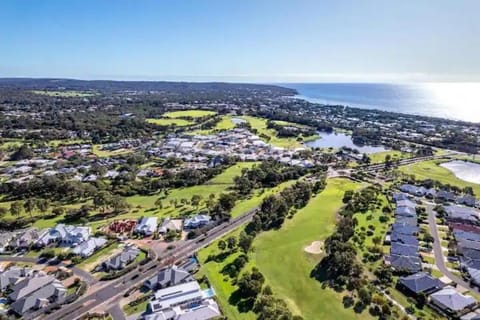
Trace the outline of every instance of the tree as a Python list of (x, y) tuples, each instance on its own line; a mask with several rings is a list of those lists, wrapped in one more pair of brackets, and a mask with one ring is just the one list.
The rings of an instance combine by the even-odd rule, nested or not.
[(362, 303), (366, 306), (367, 306), (371, 303), (372, 297), (372, 296), (369, 290), (365, 287), (361, 287), (358, 291), (359, 298)]
[(236, 247), (237, 241), (235, 237), (231, 236), (232, 237), (227, 238), (227, 246), (229, 250), (233, 250)]
[(24, 144), (19, 148), (11, 155), (10, 160), (15, 161), (17, 161), (27, 159), (31, 159), (34, 155), (34, 153), (32, 149), (28, 146)]
[(49, 200), (45, 199), (39, 199), (36, 204), (38, 209), (40, 210), (42, 214), (46, 212), (49, 209), (50, 205)]
[(372, 241), (375, 246), (377, 246), (381, 244), (382, 242), (382, 238), (380, 236), (376, 236), (372, 238)]
[(106, 209), (111, 201), (111, 194), (107, 191), (99, 191), (93, 198), (93, 204), (95, 209), (99, 208), (103, 211), (101, 212), (105, 212)]
[(127, 209), (129, 206), (125, 199), (119, 195), (114, 195), (114, 196), (110, 198), (110, 205), (113, 209), (114, 212), (120, 212)]
[(157, 198), (154, 204), (157, 209), (161, 209), (159, 210), (163, 209), (163, 205), (162, 198)]
[(32, 215), (32, 211), (35, 209), (36, 205), (36, 200), (32, 198), (28, 198), (23, 204), (26, 214), (27, 212), (30, 216)]
[(21, 214), (23, 206), (21, 202), (17, 201), (11, 203), (10, 208), (10, 212), (13, 216), (17, 216)]
[(202, 199), (203, 198), (199, 195), (193, 195), (191, 199), (191, 205), (195, 207), (196, 208), (198, 207)]
[(56, 216), (60, 216), (64, 214), (65, 214), (65, 208), (63, 207), (55, 207), (52, 209), (52, 213)]
[(226, 249), (226, 242), (224, 240), (220, 240), (218, 243), (218, 245), (217, 245), (220, 250), (223, 251)]
[(239, 292), (242, 297), (247, 298), (255, 298), (261, 291), (264, 282), (264, 278), (257, 268), (253, 268), (251, 273), (246, 271), (238, 281)]
[(238, 246), (241, 248), (244, 253), (246, 253), (249, 251), (253, 241), (253, 237), (249, 235), (244, 231), (242, 231), (239, 236)]

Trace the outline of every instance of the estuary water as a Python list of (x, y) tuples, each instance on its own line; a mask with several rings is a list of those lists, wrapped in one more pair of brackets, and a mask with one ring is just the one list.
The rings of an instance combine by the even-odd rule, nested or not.
[(464, 83), (460, 82), (452, 83), (443, 83), (399, 84), (347, 83), (299, 83), (281, 84), (281, 86), (296, 89), (299, 93), (297, 97), (313, 102), (325, 104), (337, 104), (360, 108), (373, 109), (402, 113), (436, 117), (480, 123), (480, 82)]
[(369, 154), (381, 152), (386, 151), (385, 147), (379, 146), (357, 145), (353, 142), (352, 137), (343, 133), (335, 132), (332, 133), (318, 132), (319, 138), (315, 140), (311, 141), (305, 142), (305, 145), (312, 148), (318, 147), (319, 148), (332, 148), (337, 149), (342, 147), (346, 147), (359, 150), (360, 153), (364, 153)]

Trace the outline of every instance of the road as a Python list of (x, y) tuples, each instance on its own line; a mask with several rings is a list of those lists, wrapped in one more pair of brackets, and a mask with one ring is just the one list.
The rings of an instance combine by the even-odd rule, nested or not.
[(439, 237), (438, 232), (436, 221), (436, 215), (434, 209), (433, 211), (435, 205), (430, 203), (426, 203), (426, 208), (428, 215), (428, 221), (430, 230), (432, 235), (434, 239), (433, 247), (435, 260), (435, 264), (442, 274), (449, 278), (452, 281), (463, 287), (474, 291), (479, 292), (478, 288), (474, 287), (471, 287), (469, 283), (465, 281), (461, 278), (456, 276), (450, 272), (445, 264), (445, 259), (442, 251), (441, 242), (442, 239)]
[(123, 311), (118, 303), (106, 311), (112, 316), (113, 320), (127, 320), (127, 319)]
[(103, 287), (81, 298), (72, 304), (64, 306), (59, 310), (49, 315), (45, 315), (43, 319), (53, 320), (62, 319), (75, 319), (89, 312), (98, 307), (105, 306), (105, 310), (110, 309), (120, 298), (127, 290), (141, 284), (147, 279), (156, 274), (160, 269), (164, 267), (192, 256), (195, 252), (206, 246), (251, 219), (257, 208), (255, 208), (236, 218), (232, 219), (228, 222), (223, 223), (209, 231), (207, 235), (203, 235), (193, 240), (187, 241), (177, 248), (172, 252), (168, 252), (158, 257), (159, 261), (153, 260), (144, 265), (141, 272), (137, 269), (115, 280), (113, 280)]
[[(83, 280), (89, 285), (92, 285), (98, 282), (90, 273), (76, 267), (67, 267), (64, 263), (60, 263), (56, 266), (62, 266), (66, 267), (71, 270), (72, 270), (73, 274), (79, 277)], [(36, 264), (38, 262), (38, 258), (31, 257), (9, 256), (0, 256), (0, 261), (22, 262), (27, 263), (32, 263)]]

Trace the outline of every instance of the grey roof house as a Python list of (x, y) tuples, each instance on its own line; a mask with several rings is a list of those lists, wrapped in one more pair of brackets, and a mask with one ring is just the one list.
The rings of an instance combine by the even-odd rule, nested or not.
[(391, 256), (390, 254), (390, 264), (393, 269), (397, 271), (414, 273), (422, 270), (422, 266), (421, 259), (417, 256), (405, 256), (392, 254)]
[(428, 295), (441, 289), (445, 286), (440, 280), (433, 277), (427, 273), (423, 272), (420, 272), (415, 274), (403, 277), (399, 277), (397, 284), (397, 287), (401, 290), (412, 296), (416, 296), (422, 293)]
[(174, 266), (160, 270), (155, 276), (144, 282), (145, 286), (153, 290), (157, 290), (158, 289), (176, 285), (194, 280), (190, 273), (187, 271), (174, 265)]
[(107, 241), (107, 240), (103, 238), (99, 238), (93, 237), (86, 241), (85, 241), (78, 245), (73, 248), (72, 252), (75, 254), (85, 258), (90, 256), (97, 250), (102, 247), (106, 245)]
[(447, 314), (453, 316), (458, 316), (469, 311), (469, 310), (477, 305), (476, 301), (473, 297), (459, 293), (455, 288), (449, 286), (431, 295), (430, 298), (431, 303)]
[(122, 252), (103, 262), (101, 266), (103, 270), (107, 271), (116, 270), (120, 270), (124, 268), (129, 264), (134, 261), (140, 252), (138, 248), (133, 246), (129, 246), (124, 248)]

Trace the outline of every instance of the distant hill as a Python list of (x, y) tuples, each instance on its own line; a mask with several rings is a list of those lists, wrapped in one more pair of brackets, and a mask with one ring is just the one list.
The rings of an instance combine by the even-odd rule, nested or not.
[(221, 92), (244, 93), (248, 92), (253, 93), (273, 95), (292, 95), (296, 94), (296, 90), (273, 85), (214, 82), (178, 82), (156, 81), (123, 81), (101, 80), (52, 79), (46, 78), (0, 78), (0, 88), (20, 89), (31, 90), (78, 90), (82, 91), (89, 90), (94, 90), (104, 92), (114, 92), (137, 91), (147, 92), (151, 91), (177, 93), (200, 92)]

